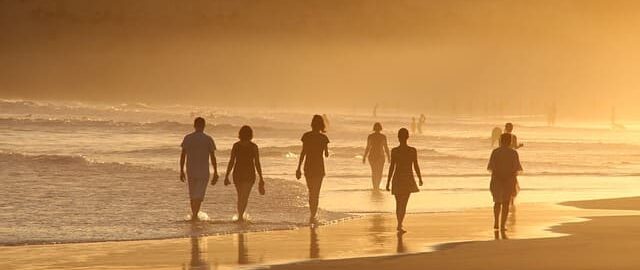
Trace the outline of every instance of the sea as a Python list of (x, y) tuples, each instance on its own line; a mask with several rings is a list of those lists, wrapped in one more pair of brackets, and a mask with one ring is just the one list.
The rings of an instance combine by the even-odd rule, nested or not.
[[(307, 226), (308, 210), (306, 187), (295, 175), (303, 133), (309, 130), (313, 114), (327, 114), (330, 156), (326, 160), (326, 171), (320, 201), (320, 219), (322, 223), (340, 222), (368, 214), (393, 213), (395, 205), (393, 195), (383, 191), (372, 191), (369, 165), (361, 161), (367, 139), (375, 122), (381, 122), (391, 148), (397, 146), (397, 129), (410, 126), (412, 117), (418, 117), (419, 113), (381, 110), (375, 118), (369, 110), (335, 111), (311, 111), (270, 108), (262, 109), (181, 105), (112, 104), (60, 101), (0, 100), (0, 245), (18, 245), (176, 238), (253, 231), (292, 229)], [(421, 134), (415, 132), (410, 135), (409, 144), (418, 150), (419, 162), (425, 183), (410, 199), (408, 208), (411, 213), (447, 212), (492, 206), (489, 188), (488, 158), (493, 148), (490, 139), (492, 129), (512, 121), (519, 141), (525, 145), (518, 150), (524, 169), (518, 180), (522, 189), (515, 202), (549, 203), (576, 200), (632, 196), (640, 194), (640, 122), (627, 122), (613, 130), (608, 122), (560, 121), (554, 126), (547, 125), (545, 115), (449, 116), (428, 114)], [(193, 132), (193, 118), (203, 116), (208, 123), (205, 132), (213, 137), (218, 148), (216, 153), (222, 181), (231, 148), (242, 125), (250, 125), (254, 131), (254, 141), (259, 147), (266, 184), (266, 194), (261, 196), (254, 187), (248, 206), (249, 224), (234, 223), (236, 193), (233, 186), (209, 185), (202, 209), (208, 218), (195, 226), (186, 219), (190, 211), (186, 186), (179, 178), (180, 143), (186, 134)]]

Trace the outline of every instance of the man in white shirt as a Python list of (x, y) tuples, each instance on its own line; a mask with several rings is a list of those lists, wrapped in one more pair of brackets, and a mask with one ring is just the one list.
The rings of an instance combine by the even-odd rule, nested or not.
[[(211, 180), (211, 185), (215, 185), (218, 179), (217, 164), (215, 153), (216, 148), (214, 140), (208, 135), (204, 133), (205, 121), (202, 117), (197, 117), (194, 121), (194, 125), (195, 131), (185, 136), (181, 145), (182, 149), (180, 160), (180, 179), (183, 183), (188, 178), (188, 185), (191, 204), (192, 216), (192, 220), (197, 220), (200, 207), (204, 198), (210, 174), (209, 167), (209, 158), (214, 169), (214, 173)], [(185, 160), (187, 167), (186, 176), (184, 170)]]

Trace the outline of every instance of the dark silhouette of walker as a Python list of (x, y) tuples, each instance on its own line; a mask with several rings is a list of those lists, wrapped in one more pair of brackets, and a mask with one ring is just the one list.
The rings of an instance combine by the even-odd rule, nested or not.
[[(398, 138), (400, 145), (392, 149), (386, 190), (390, 191), (394, 195), (396, 200), (397, 230), (400, 234), (406, 232), (403, 228), (403, 223), (410, 194), (419, 191), (414, 178), (414, 169), (419, 181), (419, 186), (423, 185), (422, 177), (417, 159), (417, 150), (413, 147), (408, 146), (407, 142), (409, 137), (408, 129), (402, 128), (398, 132)], [(390, 183), (393, 183), (391, 190)]]
[(364, 152), (363, 157), (363, 163), (365, 163), (368, 157), (371, 168), (372, 178), (372, 185), (374, 190), (379, 190), (379, 186), (382, 180), (383, 168), (384, 170), (385, 157), (390, 160), (390, 156), (388, 147), (387, 143), (387, 139), (385, 135), (381, 133), (382, 129), (382, 125), (378, 122), (376, 122), (373, 127), (374, 132), (369, 135), (367, 139), (367, 145)]
[(319, 195), (321, 188), (323, 179), (325, 175), (324, 158), (329, 156), (328, 147), (329, 140), (325, 134), (325, 121), (321, 115), (314, 115), (312, 119), (311, 126), (312, 130), (303, 134), (301, 139), (303, 144), (296, 172), (296, 178), (300, 179), (302, 175), (301, 167), (304, 161), (304, 174), (309, 194), (310, 217), (309, 221), (312, 226), (317, 223), (317, 214), (319, 202)]
[(244, 125), (239, 131), (239, 141), (235, 143), (232, 148), (228, 165), (224, 181), (225, 186), (230, 184), (229, 176), (233, 169), (233, 180), (237, 193), (237, 201), (238, 221), (243, 221), (245, 212), (247, 206), (250, 193), (256, 179), (256, 171), (258, 172), (259, 180), (259, 191), (263, 196), (265, 193), (264, 183), (259, 155), (259, 149), (257, 145), (252, 142), (253, 136), (253, 131), (251, 127)]
[(511, 203), (513, 196), (516, 191), (517, 179), (517, 175), (522, 169), (517, 151), (511, 147), (512, 134), (506, 133), (501, 135), (501, 141), (500, 146), (492, 151), (487, 168), (491, 173), (490, 189), (494, 203), (494, 230), (506, 231), (506, 223)]

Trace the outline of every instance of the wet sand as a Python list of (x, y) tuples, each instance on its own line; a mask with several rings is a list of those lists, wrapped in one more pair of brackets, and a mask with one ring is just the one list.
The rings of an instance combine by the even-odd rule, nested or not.
[[(272, 266), (276, 268), (313, 269), (342, 268), (362, 269), (423, 268), (428, 265), (453, 269), (487, 269), (490, 265), (501, 266), (500, 262), (492, 257), (498, 254), (513, 254), (506, 256), (516, 264), (503, 263), (508, 267), (522, 266), (523, 261), (537, 261), (553, 254), (564, 257), (568, 253), (574, 254), (581, 249), (593, 248), (597, 251), (610, 251), (593, 245), (594, 241), (607, 242), (614, 241), (634, 241), (634, 237), (626, 237), (617, 225), (632, 233), (634, 229), (626, 227), (640, 222), (640, 216), (624, 216), (637, 214), (633, 211), (579, 209), (574, 207), (548, 204), (521, 204), (514, 219), (510, 220), (510, 231), (504, 235), (510, 241), (492, 241), (503, 236), (495, 235), (492, 229), (491, 208), (474, 209), (462, 212), (415, 214), (406, 216), (405, 227), (409, 232), (399, 237), (395, 232), (395, 216), (387, 214), (369, 216), (322, 226), (315, 229), (303, 228), (295, 230), (260, 232), (180, 239), (47, 245), (0, 247), (0, 269), (234, 269), (240, 267), (253, 267)], [(602, 204), (608, 209), (622, 209), (635, 210), (640, 207), (640, 199), (624, 199), (611, 201), (579, 202), (575, 206), (597, 207)], [(613, 215), (617, 217), (599, 217), (590, 222), (573, 223), (586, 220), (578, 217)], [(612, 231), (616, 231), (622, 238), (610, 240), (604, 237)], [(556, 257), (548, 257), (543, 263), (551, 263)], [(570, 223), (554, 227), (553, 232), (546, 229), (561, 223)], [(617, 247), (615, 243), (609, 243), (614, 253)], [(538, 239), (563, 236), (573, 234), (562, 238)], [(640, 247), (640, 240), (635, 240), (636, 244)], [(542, 253), (532, 257), (535, 251)]]

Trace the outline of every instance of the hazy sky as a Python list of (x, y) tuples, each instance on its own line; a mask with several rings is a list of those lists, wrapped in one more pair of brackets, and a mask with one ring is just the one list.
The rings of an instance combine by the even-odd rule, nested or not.
[(636, 100), (640, 100), (640, 51), (640, 1), (543, 0), (523, 1), (421, 1), (332, 1), (328, 0), (308, 1), (172, 1), (162, 0), (22, 1), (0, 0), (0, 97), (113, 101), (171, 102), (221, 104), (371, 107), (375, 102), (387, 107), (403, 107), (428, 110), (449, 110), (453, 107), (493, 106), (502, 103), (525, 108), (542, 107), (555, 101), (562, 109), (581, 112), (608, 111), (614, 104), (621, 111), (631, 111)]

